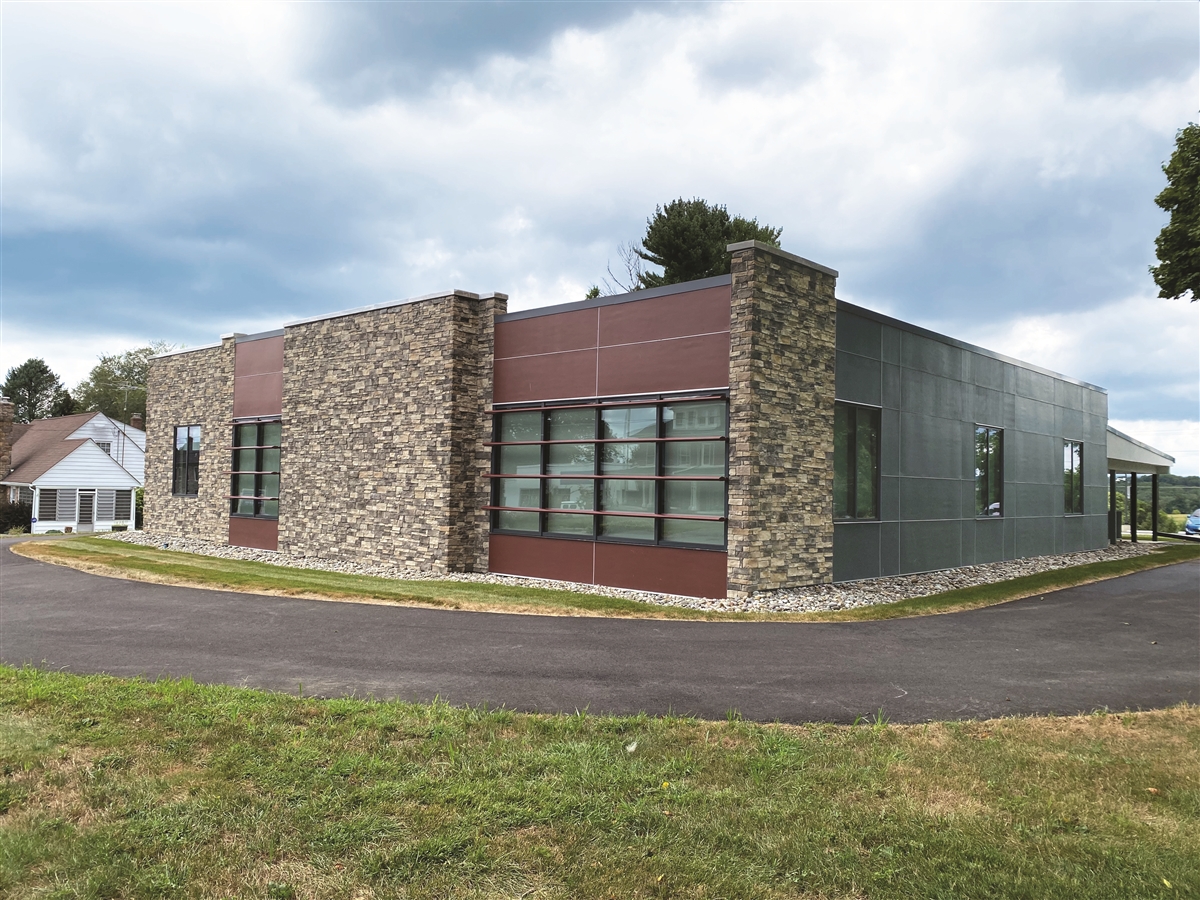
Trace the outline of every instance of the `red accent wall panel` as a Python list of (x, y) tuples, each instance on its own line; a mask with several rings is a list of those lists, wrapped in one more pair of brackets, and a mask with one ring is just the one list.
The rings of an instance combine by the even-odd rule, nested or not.
[(729, 383), (730, 336), (726, 333), (600, 348), (599, 353), (598, 395), (633, 394), (724, 387)]
[(282, 372), (284, 357), (284, 337), (280, 336), (239, 342), (235, 346), (235, 377)]
[(239, 377), (234, 378), (234, 396), (233, 413), (234, 417), (243, 417), (281, 415), (282, 409), (282, 372)]
[(229, 536), (228, 541), (231, 546), (237, 546), (269, 550), (278, 550), (278, 520), (233, 517), (229, 518)]
[(593, 559), (593, 543), (586, 541), (561, 540), (493, 534), (489, 542), (489, 572), (585, 583), (592, 583)]
[(728, 285), (705, 290), (689, 292), (599, 308), (599, 345), (603, 346), (730, 331), (731, 289)]
[(724, 598), (727, 594), (727, 552), (607, 543), (595, 543), (595, 583), (625, 588), (708, 598)]
[(235, 345), (235, 370), (233, 416), (238, 417), (267, 416), (280, 415), (282, 411), (282, 374), (284, 354), (284, 336), (269, 338), (240, 342)]
[(584, 350), (496, 360), (494, 370), (494, 403), (502, 403), (553, 399), (593, 397), (596, 393), (596, 349)]
[(597, 308), (497, 323), (495, 331), (495, 358), (504, 358), (591, 348), (596, 346), (597, 334)]

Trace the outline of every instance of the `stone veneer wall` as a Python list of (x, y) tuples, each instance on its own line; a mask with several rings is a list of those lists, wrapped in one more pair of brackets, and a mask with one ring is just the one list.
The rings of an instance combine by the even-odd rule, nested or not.
[[(165, 536), (194, 537), (222, 543), (227, 542), (230, 454), (234, 367), (234, 339), (226, 336), (219, 347), (183, 352), (151, 360), (147, 383), (146, 449), (144, 499), (144, 530)], [(174, 426), (197, 424), (202, 428), (198, 495), (194, 497), (172, 497)]]
[(285, 334), (279, 550), (297, 554), (401, 564), (432, 571), (487, 571), (486, 475), (491, 460), (483, 443), (491, 437), (485, 412), (491, 398), (493, 317), (506, 306), (504, 295), (485, 297), (458, 291), (446, 296), (287, 326)]
[(833, 523), (833, 436), (835, 388), (836, 272), (758, 241), (730, 245), (732, 286), (730, 382), (730, 469), (728, 493), (728, 590), (732, 597), (762, 590), (832, 581)]

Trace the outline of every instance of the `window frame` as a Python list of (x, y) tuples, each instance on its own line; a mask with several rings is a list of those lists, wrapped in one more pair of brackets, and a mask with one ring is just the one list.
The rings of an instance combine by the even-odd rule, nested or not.
[[(975, 444), (975, 518), (987, 520), (1004, 517), (1004, 486), (1005, 482), (1004, 459), (1004, 429), (996, 426), (976, 423), (974, 432)], [(983, 511), (980, 510), (978, 499), (979, 493), (980, 469), (978, 463), (978, 454), (979, 450), (978, 437), (981, 430), (997, 435), (999, 439), (999, 458), (997, 469), (996, 500), (992, 501), (990, 490)], [(998, 510), (994, 515), (986, 512), (992, 502), (996, 502)], [(985, 462), (984, 471), (984, 478), (989, 468)], [(994, 486), (989, 484), (989, 488)]]
[[(1063, 443), (1064, 516), (1084, 516), (1084, 486), (1083, 482), (1084, 442), (1064, 438)], [(1071, 461), (1068, 467), (1066, 456), (1071, 453)]]
[[(556, 402), (507, 404), (493, 408), (492, 440), (486, 443), (491, 450), (490, 488), (488, 506), (490, 533), (525, 537), (726, 551), (728, 546), (729, 418), (728, 391), (708, 391), (700, 393), (637, 395)], [(590, 482), (594, 509), (579, 512), (591, 520), (591, 533), (573, 533), (548, 530), (548, 517), (560, 510), (548, 508), (548, 481), (577, 480)], [(665, 436), (664, 407), (703, 402), (723, 404), (721, 434), (694, 436)], [(666, 445), (684, 443), (718, 443), (722, 444), (721, 474), (708, 476), (665, 475)], [(666, 484), (673, 482), (709, 482), (721, 485), (724, 495), (719, 516), (666, 513)], [(603, 447), (613, 444), (649, 444), (655, 445), (653, 474), (605, 474), (603, 470)], [(603, 411), (635, 407), (654, 407), (654, 437), (603, 438)], [(612, 481), (653, 481), (653, 513), (604, 509), (603, 484)], [(550, 436), (551, 413), (571, 409), (592, 409), (595, 417), (591, 438), (552, 440)], [(550, 448), (566, 444), (592, 445), (592, 472), (577, 474), (550, 473)], [(669, 539), (663, 536), (666, 520), (720, 522), (721, 543), (707, 543)], [(503, 446), (539, 446), (539, 474), (505, 474), (500, 471)], [(501, 441), (502, 416), (509, 413), (541, 413), (539, 440)], [(512, 507), (502, 505), (500, 495), (503, 479), (522, 479), (537, 482), (539, 494), (537, 507)], [(612, 518), (652, 519), (652, 537), (640, 538), (603, 534), (601, 521), (605, 516)], [(536, 531), (500, 527), (501, 512), (536, 512), (538, 527)]]
[[(203, 430), (201, 424), (175, 425), (173, 431), (173, 463), (172, 496), (181, 497), (197, 497), (199, 492), (199, 479), (200, 455), (203, 449)], [(179, 447), (179, 434), (182, 429), (187, 435), (184, 448)], [(200, 449), (193, 449), (193, 429), (196, 441), (200, 445)], [(180, 477), (182, 471), (183, 489), (180, 489)], [(184, 459), (181, 464), (181, 454)]]
[[(230, 517), (277, 521), (279, 517), (279, 501), (282, 453), (282, 422), (280, 417), (233, 422), (233, 437), (230, 448), (229, 493), (227, 497)], [(239, 469), (239, 454), (247, 450), (255, 450), (255, 470)], [(238, 494), (237, 481), (246, 475), (254, 476), (254, 494)], [(264, 453), (271, 450), (279, 451), (280, 469), (264, 469)], [(239, 429), (254, 425), (256, 431), (254, 444), (239, 444)], [(279, 443), (265, 443), (265, 429), (272, 425), (279, 425)], [(263, 486), (264, 477), (274, 476), (278, 480), (275, 494), (267, 495)], [(239, 506), (245, 499), (253, 502), (253, 513), (239, 511)], [(274, 512), (265, 511), (269, 503), (274, 503)]]
[[(882, 443), (882, 407), (840, 400), (835, 400), (834, 434), (835, 450), (833, 462), (835, 469), (831, 497), (831, 509), (833, 513), (833, 521), (837, 524), (848, 524), (860, 522), (882, 522), (881, 469)], [(847, 473), (848, 479), (847, 495), (849, 500), (853, 500), (854, 514), (840, 516), (836, 514), (837, 499), (836, 495), (837, 489), (836, 469), (838, 462), (836, 451), (836, 410), (838, 406), (848, 409), (854, 410), (854, 427), (849, 434), (852, 445), (847, 455), (852, 459), (857, 459), (858, 413), (864, 411), (874, 414), (876, 427), (875, 432), (875, 453), (872, 492), (874, 500), (874, 514), (870, 516), (857, 516), (858, 494), (858, 475), (857, 466), (852, 467), (852, 471)]]

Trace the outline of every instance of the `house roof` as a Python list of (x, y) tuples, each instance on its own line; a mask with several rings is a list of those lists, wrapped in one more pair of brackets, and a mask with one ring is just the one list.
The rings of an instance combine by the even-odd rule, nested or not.
[(84, 443), (88, 439), (68, 439), (69, 435), (100, 413), (91, 412), (67, 416), (36, 420), (30, 423), (13, 427), (12, 469), (2, 480), (7, 483), (32, 484), (42, 475)]

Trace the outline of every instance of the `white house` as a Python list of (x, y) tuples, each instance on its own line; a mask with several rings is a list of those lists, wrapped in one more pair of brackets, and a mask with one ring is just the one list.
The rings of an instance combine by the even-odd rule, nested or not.
[(101, 413), (95, 412), (41, 420), (11, 427), (11, 467), (0, 483), (9, 489), (9, 498), (33, 503), (32, 533), (38, 534), (52, 531), (75, 532), (109, 531), (115, 527), (134, 527), (134, 492), (144, 481), (145, 431), (117, 422)]

